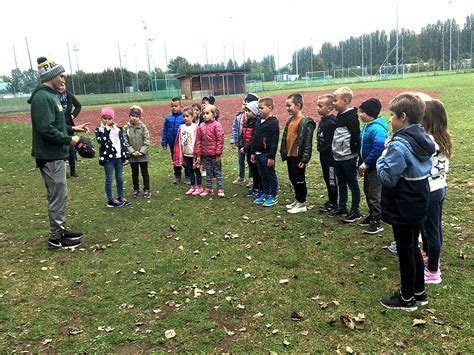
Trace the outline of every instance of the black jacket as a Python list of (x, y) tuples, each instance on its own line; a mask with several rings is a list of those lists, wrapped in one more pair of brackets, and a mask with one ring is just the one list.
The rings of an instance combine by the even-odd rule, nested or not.
[[(307, 164), (311, 158), (312, 153), (313, 135), (314, 130), (316, 127), (314, 120), (310, 117), (304, 116), (298, 125), (297, 132), (297, 152), (298, 162), (303, 162), (301, 163)], [(284, 129), (281, 143), (280, 152), (282, 160), (285, 161), (287, 158), (287, 137), (288, 129), (289, 125), (293, 119), (292, 116), (288, 121)]]
[(336, 117), (331, 114), (321, 118), (321, 122), (320, 120), (317, 131), (317, 150), (322, 154), (330, 154), (332, 157), (332, 141), (334, 136), (334, 132), (336, 128)]
[[(75, 96), (69, 91), (64, 91), (66, 92), (58, 94), (60, 100), (63, 107), (67, 126), (73, 126), (75, 125), (73, 120), (79, 115), (82, 106)], [(73, 109), (74, 106), (74, 111)]]
[(336, 118), (336, 127), (333, 138), (332, 145), (332, 150), (334, 158), (337, 161), (349, 160), (358, 156), (359, 149), (360, 127), (356, 108), (352, 108), (342, 114), (338, 114)]
[(269, 159), (275, 159), (277, 151), (279, 140), (279, 125), (278, 120), (275, 116), (271, 116), (262, 122), (257, 120), (251, 140), (250, 145), (250, 150), (252, 154), (259, 152), (267, 154)]

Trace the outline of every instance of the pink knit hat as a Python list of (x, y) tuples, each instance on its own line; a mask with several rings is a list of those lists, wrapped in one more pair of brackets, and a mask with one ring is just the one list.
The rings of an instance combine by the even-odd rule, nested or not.
[(113, 120), (114, 118), (114, 109), (110, 107), (106, 107), (108, 108), (102, 108), (101, 110), (100, 117), (102, 118), (104, 116), (108, 116), (112, 117)]

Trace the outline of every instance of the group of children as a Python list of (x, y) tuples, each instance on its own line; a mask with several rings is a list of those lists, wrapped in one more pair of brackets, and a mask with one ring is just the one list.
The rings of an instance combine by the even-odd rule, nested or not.
[[(383, 230), (381, 219), (391, 225), (395, 241), (392, 247), (399, 254), (401, 287), (391, 295), (380, 299), (383, 306), (411, 311), (428, 302), (424, 287), (425, 283), (441, 283), (440, 252), (443, 239), (441, 222), (442, 206), (446, 193), (446, 175), (452, 150), (451, 139), (447, 130), (447, 114), (442, 102), (421, 93), (402, 93), (390, 102), (392, 138), (388, 137), (387, 119), (379, 114), (383, 105), (377, 98), (370, 98), (355, 108), (351, 106), (353, 94), (349, 88), (339, 88), (334, 93), (318, 96), (317, 109), (320, 119), (317, 129), (317, 148), (329, 199), (318, 210), (332, 217), (339, 216), (346, 223), (358, 222), (367, 227), (364, 233), (374, 234)], [(182, 165), (191, 185), (186, 195), (207, 196), (213, 193), (212, 185), (215, 178), (218, 197), (225, 197), (222, 181), (222, 167), (221, 160), (224, 144), (224, 131), (218, 120), (219, 113), (212, 97), (206, 97), (201, 108), (197, 103), (183, 109), (179, 98), (172, 99), (170, 115), (165, 118), (161, 147), (170, 149), (174, 167), (175, 183), (180, 183)], [(253, 185), (244, 195), (254, 197), (253, 203), (269, 207), (278, 203), (278, 179), (276, 171), (276, 159), (280, 132), (278, 119), (273, 115), (274, 103), (271, 98), (259, 98), (254, 94), (248, 94), (243, 101), (242, 108), (233, 121), (231, 143), (238, 151), (239, 174), (234, 184), (244, 183), (246, 160)], [(151, 197), (148, 169), (149, 132), (140, 119), (144, 110), (134, 105), (129, 111), (129, 123), (122, 128), (114, 123), (114, 110), (108, 107), (101, 110), (101, 124), (95, 131), (100, 148), (99, 162), (105, 169), (105, 188), (109, 207), (120, 207), (130, 203), (124, 196), (122, 170), (124, 164), (131, 164), (134, 198), (139, 196), (139, 169), (143, 178), (143, 197)], [(287, 206), (288, 212), (293, 214), (307, 211), (306, 199), (307, 195), (305, 172), (312, 155), (313, 135), (316, 128), (316, 121), (302, 113), (304, 102), (301, 94), (290, 94), (285, 103), (289, 118), (283, 131), (280, 147), (281, 159), (287, 162), (288, 177), (294, 189), (295, 201)], [(363, 188), (369, 213), (361, 220), (358, 176), (363, 177)], [(114, 199), (111, 184), (114, 170), (118, 196)], [(423, 255), (420, 251), (418, 240), (420, 232), (423, 240)], [(351, 192), (351, 208), (347, 208), (349, 188)], [(203, 174), (206, 178), (206, 188), (202, 186)], [(359, 118), (363, 124), (360, 130)]]

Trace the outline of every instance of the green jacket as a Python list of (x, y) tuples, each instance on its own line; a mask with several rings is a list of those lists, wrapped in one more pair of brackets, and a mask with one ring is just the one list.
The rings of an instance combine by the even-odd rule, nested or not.
[(32, 154), (36, 159), (51, 160), (58, 160), (67, 159), (69, 155), (69, 147), (71, 138), (68, 134), (68, 129), (66, 125), (64, 113), (56, 91), (44, 85), (40, 84), (33, 92), (28, 101), (31, 106), (32, 134)]
[[(302, 162), (306, 164), (310, 161), (312, 154), (313, 134), (316, 124), (312, 118), (305, 115), (301, 120), (298, 126), (297, 133), (297, 148), (298, 162)], [(293, 118), (292, 116), (288, 121), (285, 127), (282, 138), (280, 150), (281, 157), (283, 161), (287, 160), (287, 139), (288, 127)]]
[[(150, 142), (150, 137), (149, 132), (145, 125), (140, 121), (139, 124), (135, 126), (129, 123), (123, 127), (124, 136), (125, 140), (125, 144), (130, 154), (129, 163), (148, 162), (148, 153)], [(140, 157), (135, 157), (131, 155), (134, 151), (138, 151), (144, 155), (138, 156)]]

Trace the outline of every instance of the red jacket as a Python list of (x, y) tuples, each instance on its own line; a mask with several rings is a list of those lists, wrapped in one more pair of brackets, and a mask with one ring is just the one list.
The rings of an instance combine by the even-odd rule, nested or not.
[(199, 155), (208, 156), (219, 156), (222, 154), (224, 143), (224, 132), (222, 126), (219, 122), (214, 119), (209, 120), (211, 121), (205, 121), (199, 125), (196, 134), (196, 140), (194, 149), (194, 153), (199, 156)]

